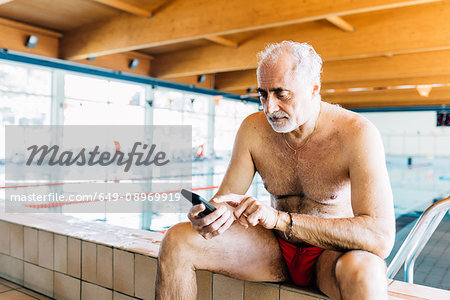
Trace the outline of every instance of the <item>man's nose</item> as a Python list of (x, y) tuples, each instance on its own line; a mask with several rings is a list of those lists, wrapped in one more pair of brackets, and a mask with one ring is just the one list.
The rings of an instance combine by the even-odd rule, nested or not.
[(267, 97), (266, 108), (267, 113), (271, 114), (279, 110), (278, 102), (276, 98), (269, 94)]

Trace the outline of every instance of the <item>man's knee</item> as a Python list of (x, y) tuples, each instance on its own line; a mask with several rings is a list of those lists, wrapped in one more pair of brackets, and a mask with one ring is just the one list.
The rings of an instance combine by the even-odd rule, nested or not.
[(386, 269), (385, 261), (373, 254), (365, 251), (355, 250), (343, 254), (337, 261), (335, 271), (337, 282), (341, 287), (347, 284), (351, 284), (361, 288), (370, 289), (378, 289), (383, 286), (387, 286)]
[(162, 259), (168, 258), (173, 259), (181, 255), (186, 256), (187, 252), (193, 247), (193, 242), (192, 240), (194, 237), (192, 233), (192, 228), (190, 222), (185, 222), (183, 223), (179, 223), (175, 225), (168, 229), (164, 236), (160, 247), (159, 254), (159, 258)]

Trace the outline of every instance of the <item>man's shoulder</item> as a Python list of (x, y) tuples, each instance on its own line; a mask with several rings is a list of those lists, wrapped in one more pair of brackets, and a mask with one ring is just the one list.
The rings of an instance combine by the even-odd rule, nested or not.
[(247, 132), (259, 132), (265, 128), (269, 125), (267, 121), (266, 117), (263, 111), (260, 111), (253, 113), (246, 117), (241, 124), (240, 129), (241, 131), (244, 130)]
[(270, 134), (270, 126), (267, 120), (263, 111), (261, 111), (252, 114), (246, 117), (242, 122), (236, 136), (235, 144), (238, 144), (247, 148), (252, 152), (252, 149), (257, 149), (264, 139), (264, 137)]
[(365, 144), (375, 142), (375, 140), (379, 140), (380, 135), (378, 130), (372, 122), (368, 119), (362, 115), (352, 111), (336, 106), (331, 108), (331, 117), (336, 125), (337, 124), (339, 125), (333, 127), (332, 131), (336, 130), (340, 132), (338, 135), (346, 145), (353, 147), (354, 146), (363, 146), (360, 144)]
[(249, 115), (245, 118), (243, 122), (248, 122), (252, 123), (259, 122), (257, 123), (262, 122), (266, 120), (266, 115), (265, 117), (264, 111), (259, 111), (254, 113), (253, 113)]
[(374, 124), (368, 119), (362, 115), (344, 108), (340, 107), (333, 108), (333, 113), (334, 117), (338, 122), (341, 126), (340, 126), (345, 132), (347, 137), (352, 136), (356, 136), (370, 132), (373, 133), (378, 131)]
[(347, 149), (350, 154), (355, 155), (361, 151), (365, 152), (371, 149), (383, 149), (383, 143), (380, 132), (377, 128), (369, 119), (362, 115), (355, 112), (349, 111), (347, 109), (348, 115), (348, 129), (346, 133), (346, 141), (348, 141), (349, 150)]

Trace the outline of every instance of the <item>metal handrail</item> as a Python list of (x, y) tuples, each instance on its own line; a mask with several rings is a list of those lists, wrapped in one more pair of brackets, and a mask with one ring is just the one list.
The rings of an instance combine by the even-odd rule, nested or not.
[(415, 261), (447, 212), (450, 207), (450, 197), (438, 201), (433, 204), (424, 211), (417, 221), (388, 267), (387, 272), (387, 277), (392, 279), (398, 272), (404, 262), (404, 281), (406, 282), (413, 283), (413, 277)]

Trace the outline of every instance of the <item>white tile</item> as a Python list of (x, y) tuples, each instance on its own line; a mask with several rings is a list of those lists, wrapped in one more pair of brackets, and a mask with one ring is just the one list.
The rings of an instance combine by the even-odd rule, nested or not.
[(210, 300), (212, 296), (212, 276), (213, 278), (212, 272), (208, 271), (198, 270), (200, 271), (196, 271), (197, 283), (197, 299), (200, 300)]
[(43, 294), (47, 296), (53, 297), (53, 271), (48, 270), (44, 268), (31, 264), (24, 262), (24, 286), (28, 288)]
[(81, 240), (68, 237), (67, 261), (67, 272), (68, 274), (78, 278), (82, 277), (81, 276)]
[(244, 298), (247, 300), (258, 300), (262, 299), (267, 300), (278, 300), (279, 298), (279, 288), (275, 286), (269, 286), (261, 284), (262, 283), (250, 282), (246, 281), (244, 284)]
[(82, 241), (82, 279), (85, 280), (95, 283), (96, 282), (97, 274), (97, 261), (96, 244), (88, 242)]
[(284, 290), (296, 293), (307, 296), (311, 297), (309, 298), (304, 298), (307, 299), (328, 299), (328, 297), (322, 293), (315, 287), (303, 287), (296, 285), (292, 283), (281, 283), (280, 286), (280, 291)]
[(230, 299), (243, 299), (243, 295), (244, 281), (231, 278), (223, 275), (217, 274), (213, 274), (213, 299), (221, 300)]
[(53, 235), (55, 234), (40, 230), (38, 232), (38, 264), (43, 267), (53, 270), (54, 250)]
[(104, 287), (111, 288), (113, 287), (113, 251), (111, 247), (107, 247), (102, 245), (97, 245), (97, 272), (96, 283)]
[(113, 296), (113, 300), (128, 300), (139, 299), (137, 298), (131, 297), (124, 294), (119, 293), (114, 291)]
[(38, 231), (35, 229), (27, 227), (24, 227), (24, 260), (31, 263), (37, 264), (38, 262)]
[(129, 252), (116, 249), (114, 249), (114, 290), (124, 293), (128, 295), (134, 295), (134, 254)]
[(56, 272), (54, 272), (54, 298), (60, 300), (80, 300), (80, 289), (81, 281), (78, 279)]
[(155, 292), (155, 285), (157, 265), (157, 260), (154, 258), (138, 254), (135, 254), (135, 296), (147, 300), (153, 300)]
[(280, 289), (280, 300), (299, 300), (297, 299), (304, 300), (317, 300), (326, 299), (323, 297), (319, 297), (311, 296), (306, 294), (300, 293), (295, 292), (291, 290)]
[(83, 281), (82, 284), (81, 299), (84, 300), (112, 300), (112, 291), (94, 284), (89, 283)]
[(23, 280), (24, 276), (23, 271), (23, 261), (19, 259), (3, 254), (0, 254), (0, 277), (2, 277), (9, 280), (19, 284), (23, 284)]
[(12, 224), (11, 223), (9, 227), (10, 231), (10, 255), (17, 258), (22, 259), (23, 259), (23, 252), (24, 248), (23, 246), (24, 234), (24, 230), (22, 225)]
[(54, 236), (54, 270), (64, 273), (67, 273), (67, 237), (62, 235), (56, 234)]
[(0, 253), (7, 254), (9, 254), (10, 248), (10, 236), (9, 223), (4, 221), (3, 221), (0, 220)]

